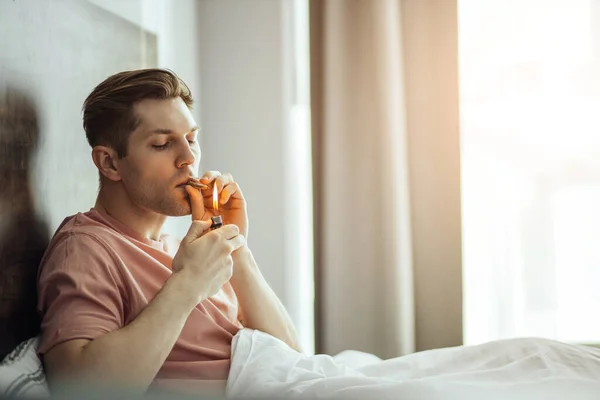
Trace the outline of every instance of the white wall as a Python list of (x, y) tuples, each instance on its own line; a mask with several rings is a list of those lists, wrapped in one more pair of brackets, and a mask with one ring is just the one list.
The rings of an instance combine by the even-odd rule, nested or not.
[(278, 293), (284, 293), (284, 248), (285, 228), (283, 203), (284, 197), (284, 169), (282, 133), (285, 129), (285, 109), (284, 80), (280, 2), (269, 0), (255, 0), (247, 2), (223, 0), (223, 1), (201, 1), (200, 22), (202, 87), (201, 95), (203, 164), (204, 168), (230, 172), (241, 185), (249, 204), (250, 222), (249, 243), (261, 265), (262, 270)]
[[(307, 115), (299, 107), (291, 107), (297, 98), (293, 89), (295, 77), (293, 73), (293, 0), (226, 0), (214, 1), (200, 1), (199, 17), (201, 59), (201, 95), (203, 164), (205, 168), (231, 172), (242, 188), (249, 205), (250, 230), (249, 243), (266, 279), (285, 305), (299, 328), (303, 348), (310, 352), (313, 347), (313, 305), (311, 236), (306, 227), (312, 226), (311, 215), (300, 195), (310, 190), (310, 162)], [(305, 122), (306, 130), (298, 129), (299, 124), (292, 127), (292, 120)], [(306, 134), (303, 141), (296, 141), (301, 134)], [(300, 224), (303, 220), (311, 223)]]

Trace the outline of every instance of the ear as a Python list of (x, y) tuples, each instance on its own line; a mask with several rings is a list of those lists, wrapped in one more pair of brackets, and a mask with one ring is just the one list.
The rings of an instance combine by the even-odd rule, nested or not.
[(112, 181), (119, 181), (122, 179), (118, 168), (118, 159), (116, 151), (109, 147), (108, 146), (95, 146), (92, 150), (92, 158), (94, 163), (99, 171), (101, 175)]

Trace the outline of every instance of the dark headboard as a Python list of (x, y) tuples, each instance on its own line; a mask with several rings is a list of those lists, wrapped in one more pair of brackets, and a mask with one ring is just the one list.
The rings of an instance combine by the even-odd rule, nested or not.
[(36, 311), (36, 279), (38, 266), (48, 243), (48, 230), (45, 222), (36, 217), (30, 187), (30, 163), (38, 142), (38, 128), (36, 108), (27, 95), (13, 88), (5, 88), (0, 91), (0, 358), (2, 358), (20, 342), (38, 334), (39, 330), (39, 318)]

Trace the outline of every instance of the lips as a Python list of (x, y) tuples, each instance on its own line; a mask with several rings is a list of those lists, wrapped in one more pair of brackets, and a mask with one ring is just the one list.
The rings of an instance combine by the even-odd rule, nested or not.
[(185, 177), (187, 178), (182, 178), (176, 185), (177, 187), (184, 186), (191, 180), (195, 180), (195, 178), (191, 177)]

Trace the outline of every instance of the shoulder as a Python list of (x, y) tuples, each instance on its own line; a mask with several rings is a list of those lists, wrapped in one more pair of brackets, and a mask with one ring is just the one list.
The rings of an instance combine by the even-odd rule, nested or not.
[(66, 229), (56, 234), (49, 244), (45, 258), (56, 256), (61, 254), (64, 256), (82, 255), (90, 256), (97, 254), (110, 255), (111, 250), (107, 244), (101, 229), (91, 229)]
[(48, 299), (56, 296), (60, 293), (76, 293), (96, 296), (100, 293), (106, 293), (116, 291), (123, 295), (126, 282), (113, 251), (106, 246), (99, 237), (87, 231), (83, 232), (76, 230), (66, 230), (53, 240), (51, 247), (45, 255), (38, 269), (37, 285), (38, 295), (41, 299)]
[(96, 267), (109, 268), (114, 265), (116, 260), (113, 249), (108, 244), (107, 238), (114, 234), (109, 227), (88, 221), (83, 214), (77, 214), (66, 219), (58, 229), (51, 240), (40, 265), (40, 274), (59, 269), (65, 270), (82, 269), (90, 270)]
[(50, 243), (49, 249), (59, 246), (65, 246), (77, 248), (79, 246), (91, 250), (98, 250), (106, 252), (111, 252), (111, 244), (114, 244), (115, 239), (123, 240), (123, 235), (111, 226), (93, 217), (90, 211), (85, 213), (78, 213), (69, 217), (65, 218), (56, 231)]

